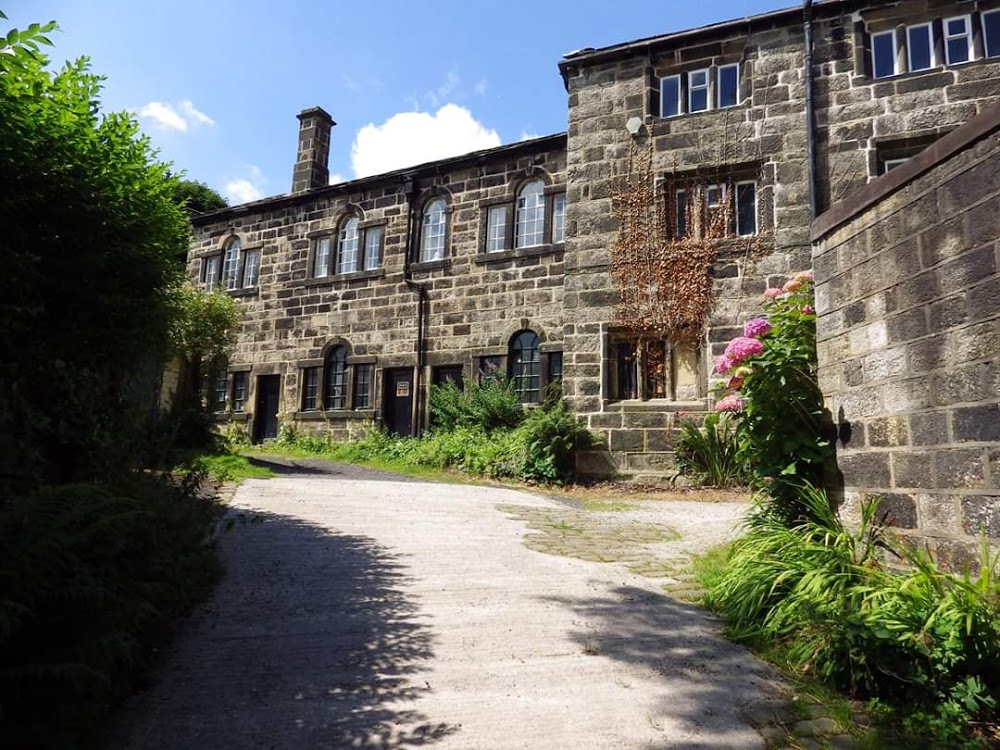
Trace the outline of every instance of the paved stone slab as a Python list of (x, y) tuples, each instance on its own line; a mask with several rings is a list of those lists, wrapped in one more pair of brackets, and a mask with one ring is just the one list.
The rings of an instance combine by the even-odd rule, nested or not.
[[(772, 671), (741, 648), (720, 639), (715, 621), (703, 611), (663, 593), (663, 578), (651, 579), (628, 570), (629, 561), (603, 563), (535, 551), (525, 546), (526, 524), (496, 507), (513, 506), (549, 514), (561, 510), (553, 501), (510, 490), (322, 475), (291, 475), (282, 479), (247, 481), (234, 496), (237, 508), (265, 515), (264, 524), (237, 528), (222, 540), (228, 573), (212, 600), (185, 623), (156, 683), (125, 712), (107, 746), (133, 750), (149, 748), (391, 748), (601, 750), (616, 748), (763, 748), (763, 739), (742, 716), (779, 692)], [(717, 505), (663, 504), (632, 517), (663, 525), (657, 534), (639, 534), (645, 544), (664, 540), (667, 528), (697, 536), (696, 527), (729, 527), (739, 508)]]

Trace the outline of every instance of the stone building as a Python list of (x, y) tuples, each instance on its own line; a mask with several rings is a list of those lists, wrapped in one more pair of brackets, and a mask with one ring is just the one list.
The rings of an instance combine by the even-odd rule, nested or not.
[[(677, 415), (710, 408), (711, 363), (724, 345), (755, 312), (763, 289), (815, 264), (821, 291), (827, 287), (831, 238), (811, 233), (813, 220), (861, 191), (976, 116), (991, 117), (1000, 98), (1000, 0), (900, 0), (896, 2), (827, 1), (567, 55), (558, 64), (568, 93), (567, 132), (342, 184), (328, 185), (327, 160), (334, 122), (321, 108), (300, 113), (298, 152), (291, 193), (199, 216), (189, 260), (191, 275), (206, 287), (220, 285), (245, 301), (246, 315), (234, 357), (209, 393), (231, 419), (246, 420), (255, 440), (275, 435), (280, 421), (343, 435), (370, 421), (407, 435), (426, 426), (428, 384), (498, 369), (511, 375), (524, 402), (536, 402), (548, 382), (559, 380), (570, 407), (605, 439), (605, 449), (582, 457), (582, 471), (643, 476), (670, 473)], [(658, 212), (655, 227), (678, 250), (709, 247), (713, 305), (703, 327), (675, 338), (643, 329), (624, 300), (637, 279), (615, 253), (625, 228), (612, 200), (640, 165), (648, 171)], [(834, 406), (844, 388), (855, 387), (857, 362), (823, 351), (823, 384)], [(910, 276), (922, 267), (896, 251), (893, 265), (870, 259), (851, 273), (852, 280)], [(829, 325), (850, 326), (862, 297), (868, 307), (890, 303), (850, 294), (851, 311), (820, 315), (821, 338)], [(949, 287), (919, 299), (933, 317)], [(1000, 496), (1000, 479), (984, 469), (984, 487)], [(918, 366), (894, 350), (892, 368)], [(915, 216), (929, 211), (926, 198), (907, 210)], [(851, 265), (839, 249), (837, 270)], [(996, 395), (979, 399), (996, 409)]]

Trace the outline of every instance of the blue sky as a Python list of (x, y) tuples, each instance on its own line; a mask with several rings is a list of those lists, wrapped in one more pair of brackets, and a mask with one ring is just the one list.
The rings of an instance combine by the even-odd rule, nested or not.
[(16, 0), (1, 5), (15, 27), (55, 19), (62, 30), (53, 35), (55, 62), (87, 54), (95, 72), (107, 77), (103, 94), (104, 110), (132, 109), (164, 159), (238, 203), (289, 191), (296, 146), (297, 111), (322, 105), (338, 123), (332, 135), (330, 168), (333, 180), (346, 179), (565, 130), (567, 97), (556, 64), (564, 53), (584, 47), (599, 47), (795, 5), (788, 0), (714, 0), (710, 2), (611, 0), (474, 2), (451, 0), (348, 2), (328, 0), (200, 0)]

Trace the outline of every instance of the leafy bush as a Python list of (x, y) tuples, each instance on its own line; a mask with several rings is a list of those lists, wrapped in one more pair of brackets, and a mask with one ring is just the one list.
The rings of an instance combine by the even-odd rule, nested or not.
[(90, 743), (101, 719), (116, 702), (130, 693), (149, 665), (152, 649), (165, 639), (172, 620), (208, 593), (221, 570), (210, 540), (217, 514), (215, 505), (153, 478), (139, 476), (122, 485), (73, 484), (49, 487), (0, 507), (0, 690), (0, 733), (7, 747), (70, 747)]
[(767, 317), (750, 320), (745, 324), (743, 336), (735, 338), (716, 362), (715, 373), (730, 376), (722, 392), (729, 394), (717, 401), (716, 410), (733, 413), (736, 420), (740, 459), (754, 471), (754, 484), (769, 494), (776, 510), (791, 522), (807, 510), (798, 503), (799, 487), (804, 482), (820, 487), (835, 465), (831, 418), (825, 408), (817, 380), (816, 338), (813, 286), (811, 273), (803, 273), (790, 278), (782, 289), (766, 289), (764, 307)]
[(706, 416), (702, 427), (690, 419), (682, 421), (680, 427), (681, 432), (676, 453), (679, 470), (699, 484), (721, 487), (746, 484), (751, 474), (740, 456), (735, 427), (730, 418), (722, 414), (714, 413)]
[[(938, 569), (926, 553), (896, 544), (878, 515), (878, 501), (866, 502), (859, 532), (844, 529), (824, 492), (808, 487), (800, 491), (807, 516), (791, 525), (765, 507), (751, 517), (749, 534), (734, 544), (726, 570), (708, 592), (707, 602), (723, 614), (728, 630), (736, 640), (781, 651), (788, 665), (860, 698), (877, 698), (905, 715), (910, 726), (922, 733), (934, 733), (936, 747), (977, 747), (970, 731), (971, 721), (996, 722), (1000, 687), (1000, 588), (996, 580), (997, 563), (985, 545), (979, 576), (954, 577)], [(886, 554), (896, 555), (911, 566), (908, 573), (891, 572), (880, 562)]]
[(499, 375), (487, 377), (481, 385), (471, 378), (463, 381), (464, 390), (451, 381), (430, 387), (431, 425), (437, 430), (449, 431), (459, 427), (477, 428), (486, 432), (514, 428), (524, 420), (524, 410), (514, 389), (512, 381)]
[(519, 450), (520, 458), (516, 476), (526, 481), (561, 484), (571, 479), (575, 471), (575, 455), (577, 448), (590, 446), (591, 440), (590, 434), (584, 425), (566, 410), (564, 403), (560, 399), (552, 408), (538, 408), (531, 411), (523, 424), (518, 427), (513, 434), (514, 443)]

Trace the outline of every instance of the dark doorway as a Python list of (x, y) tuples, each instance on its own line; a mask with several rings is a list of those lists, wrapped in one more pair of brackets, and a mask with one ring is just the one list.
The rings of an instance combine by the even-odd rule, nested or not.
[(254, 417), (254, 442), (257, 443), (278, 437), (278, 416), (280, 396), (280, 375), (261, 375), (257, 379), (256, 407)]
[(385, 370), (385, 400), (384, 416), (386, 428), (392, 433), (403, 436), (411, 436), (412, 426), (413, 380), (413, 369), (407, 368)]
[(432, 381), (434, 385), (442, 385), (448, 382), (454, 383), (460, 390), (464, 389), (463, 378), (463, 367), (460, 365), (436, 366), (433, 371)]

